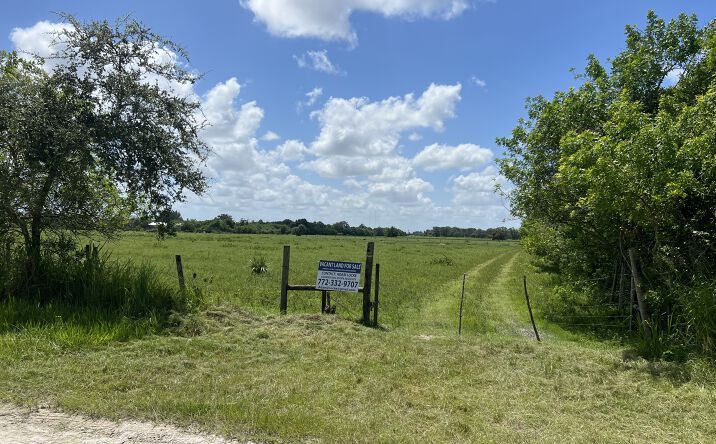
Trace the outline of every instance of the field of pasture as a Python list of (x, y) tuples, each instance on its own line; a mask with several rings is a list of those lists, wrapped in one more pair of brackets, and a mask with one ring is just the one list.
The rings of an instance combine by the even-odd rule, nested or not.
[[(434, 295), (461, 281), (462, 274), (475, 271), (467, 281), (466, 291), (470, 296), (464, 310), (471, 310), (491, 278), (521, 250), (516, 242), (496, 242), (478, 239), (430, 238), (417, 237), (401, 238), (374, 238), (319, 236), (182, 234), (159, 242), (152, 234), (128, 232), (119, 240), (108, 243), (102, 247), (118, 260), (130, 258), (135, 261), (146, 261), (154, 265), (162, 275), (176, 283), (175, 254), (181, 254), (188, 287), (198, 289), (213, 303), (228, 303), (261, 314), (278, 314), (283, 245), (291, 245), (290, 284), (315, 284), (319, 259), (365, 262), (367, 241), (376, 242), (374, 262), (381, 264), (381, 290), (380, 322), (392, 328), (423, 323), (457, 321), (457, 307), (448, 320), (429, 310), (436, 310)], [(288, 313), (320, 313), (320, 294), (311, 292), (289, 292)], [(361, 314), (361, 294), (333, 293), (332, 302), (336, 303), (338, 314), (349, 319), (359, 319)], [(253, 259), (263, 259), (268, 263), (267, 272), (259, 274), (252, 273), (250, 264)], [(452, 288), (452, 301), (458, 302), (460, 288)], [(514, 269), (513, 279), (521, 279), (522, 271)]]
[[(153, 320), (131, 319), (96, 322), (81, 313), (60, 313), (24, 323), (6, 306), (0, 313), (0, 402), (29, 406), (45, 405), (55, 409), (114, 419), (133, 418), (199, 428), (203, 431), (256, 442), (708, 442), (716, 435), (716, 379), (712, 363), (697, 360), (681, 363), (643, 360), (629, 344), (566, 331), (539, 318), (540, 298), (550, 291), (550, 277), (535, 271), (518, 243), (460, 239), (422, 238), (369, 239), (338, 237), (183, 234), (160, 242), (147, 233), (127, 233), (102, 247), (116, 259), (152, 263), (162, 279), (176, 286), (175, 254), (182, 254), (188, 285), (200, 289), (205, 300), (193, 313), (172, 321), (168, 328), (145, 329)], [(291, 284), (313, 284), (319, 259), (363, 261), (367, 240), (376, 241), (376, 262), (381, 264), (381, 329), (360, 326), (360, 295), (337, 294), (337, 316), (320, 314), (319, 294), (291, 292), (287, 316), (278, 315), (282, 245), (292, 245)], [(526, 275), (536, 305), (542, 343), (534, 341), (523, 297), (522, 276)], [(457, 314), (463, 273), (467, 274), (462, 337), (457, 335)], [(268, 272), (256, 276), (248, 266), (254, 257), (267, 259)], [(136, 327), (132, 334), (117, 335), (115, 322)]]

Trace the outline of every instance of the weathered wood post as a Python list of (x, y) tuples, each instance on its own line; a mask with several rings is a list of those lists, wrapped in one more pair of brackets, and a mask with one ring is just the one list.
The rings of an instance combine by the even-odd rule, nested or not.
[(281, 284), (280, 307), (280, 314), (286, 314), (287, 310), (287, 303), (288, 285), (289, 273), (290, 251), (290, 246), (286, 244), (283, 248), (283, 258), (282, 273)]
[(326, 290), (322, 290), (321, 293), (321, 313), (325, 313), (327, 308), (327, 292)]
[(380, 265), (381, 264), (377, 263), (375, 269), (375, 287), (374, 292), (373, 315), (373, 324), (376, 328), (378, 325), (378, 321), (379, 299), (380, 277)]
[(365, 269), (365, 278), (363, 292), (363, 300), (362, 323), (369, 326), (370, 320), (371, 296), (371, 288), (372, 274), (374, 250), (374, 242), (368, 242), (367, 247)]
[(176, 265), (178, 277), (178, 281), (180, 290), (183, 294), (186, 292), (185, 279), (184, 275), (181, 255), (176, 255)]

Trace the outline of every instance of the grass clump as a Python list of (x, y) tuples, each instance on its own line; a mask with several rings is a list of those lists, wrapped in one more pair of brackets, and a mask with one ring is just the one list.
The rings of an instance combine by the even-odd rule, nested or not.
[(453, 266), (454, 264), (454, 260), (446, 255), (443, 254), (443, 255), (432, 258), (430, 262), (431, 265), (436, 265)]
[(250, 260), (250, 264), (249, 264), (252, 274), (263, 274), (268, 272), (268, 265), (267, 260), (262, 256), (254, 257)]

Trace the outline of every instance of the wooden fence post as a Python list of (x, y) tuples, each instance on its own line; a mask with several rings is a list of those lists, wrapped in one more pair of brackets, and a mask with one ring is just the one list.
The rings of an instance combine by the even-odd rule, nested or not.
[(176, 255), (176, 264), (178, 277), (178, 281), (180, 289), (180, 291), (181, 291), (183, 295), (186, 291), (185, 281), (182, 262), (181, 255)]
[(363, 301), (362, 320), (363, 324), (368, 325), (370, 322), (371, 290), (372, 273), (374, 250), (374, 242), (368, 242), (367, 247), (365, 269), (365, 279), (363, 293)]
[(527, 289), (526, 276), (523, 276), (524, 290), (526, 300), (530, 317), (533, 326), (534, 332), (536, 336), (536, 341), (541, 342), (536, 325), (534, 319)]
[(375, 269), (375, 282), (373, 310), (373, 324), (376, 328), (378, 325), (378, 320), (379, 298), (380, 271), (380, 265), (381, 264), (377, 263)]
[(286, 244), (283, 248), (283, 255), (282, 276), (281, 285), (280, 308), (280, 314), (286, 314), (287, 310), (287, 298), (288, 286), (289, 274), (290, 252), (290, 246)]

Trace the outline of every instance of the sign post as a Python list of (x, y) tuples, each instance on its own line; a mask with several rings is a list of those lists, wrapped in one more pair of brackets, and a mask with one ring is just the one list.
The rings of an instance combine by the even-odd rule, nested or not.
[(372, 273), (373, 269), (374, 249), (374, 242), (367, 242), (366, 259), (365, 278), (363, 292), (363, 299), (362, 322), (366, 325), (370, 324), (371, 293)]
[[(325, 260), (319, 261), (318, 271), (315, 285), (289, 285), (290, 246), (284, 246), (281, 282), (280, 311), (284, 315), (287, 311), (288, 291), (321, 291), (321, 308), (323, 312), (335, 313), (335, 306), (331, 306), (331, 291), (343, 292), (362, 293), (363, 298), (362, 322), (366, 325), (370, 325), (370, 310), (374, 307), (374, 323), (377, 324), (377, 302), (378, 282), (376, 282), (376, 300), (374, 304), (371, 300), (371, 288), (374, 254), (374, 242), (368, 242), (367, 246), (365, 267), (361, 262), (352, 262)], [(364, 282), (364, 287), (360, 287), (361, 271), (365, 271)]]

